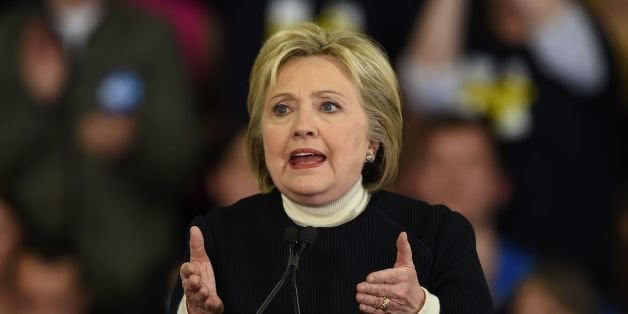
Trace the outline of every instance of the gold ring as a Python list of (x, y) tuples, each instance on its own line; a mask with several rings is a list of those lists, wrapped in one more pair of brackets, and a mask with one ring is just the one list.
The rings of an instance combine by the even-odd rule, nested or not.
[(385, 313), (388, 308), (389, 304), (391, 301), (391, 299), (387, 297), (384, 297), (382, 303), (379, 307), (379, 309), (383, 310)]

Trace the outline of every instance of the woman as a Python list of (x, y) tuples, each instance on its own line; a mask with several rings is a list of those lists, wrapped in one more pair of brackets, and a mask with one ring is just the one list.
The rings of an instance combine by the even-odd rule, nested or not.
[[(250, 118), (247, 142), (250, 163), (263, 194), (258, 194), (194, 219), (190, 233), (190, 246), (180, 270), (181, 280), (173, 296), (172, 313), (253, 313), (260, 307), (284, 271), (289, 254), (287, 244), (282, 241), (284, 229), (293, 225), (318, 227), (318, 240), (301, 254), (297, 274), (299, 304), (305, 313), (419, 313), (449, 312), (486, 313), (492, 311), (491, 300), (475, 250), (473, 230), (463, 217), (442, 206), (435, 206), (380, 190), (395, 178), (400, 148), (402, 119), (397, 80), (383, 52), (363, 35), (342, 31), (327, 31), (309, 23), (273, 35), (262, 48), (252, 69), (248, 102)], [(267, 313), (288, 313), (293, 311), (293, 287), (282, 288), (267, 308)]]

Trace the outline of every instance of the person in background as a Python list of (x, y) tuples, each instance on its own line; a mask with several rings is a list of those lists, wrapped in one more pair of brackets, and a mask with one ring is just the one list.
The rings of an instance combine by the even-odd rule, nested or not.
[(81, 265), (73, 252), (63, 248), (53, 246), (48, 242), (43, 246), (33, 246), (24, 248), (18, 255), (16, 268), (14, 276), (17, 305), (16, 314), (85, 314), (90, 313), (90, 295), (88, 287), (84, 283), (84, 279)]
[(0, 314), (14, 314), (16, 310), (15, 298), (16, 298), (12, 283), (13, 276), (17, 253), (21, 245), (22, 231), (22, 226), (16, 215), (15, 209), (11, 207), (8, 200), (4, 199), (2, 194), (0, 194)]
[(503, 306), (518, 285), (534, 267), (534, 257), (514, 243), (504, 238), (497, 230), (497, 212), (503, 208), (507, 202), (512, 189), (509, 180), (502, 167), (497, 146), (489, 130), (482, 121), (467, 119), (456, 116), (440, 116), (421, 123), (419, 127), (407, 129), (406, 144), (401, 157), (400, 174), (395, 184), (397, 192), (412, 197), (422, 199), (432, 204), (442, 204), (460, 213), (471, 222), (474, 229), (478, 255), (497, 309)]
[(551, 314), (556, 313), (575, 314), (601, 313), (599, 296), (589, 280), (579, 269), (568, 263), (553, 261), (544, 261), (525, 279), (512, 297), (507, 313), (516, 314)]
[(161, 297), (166, 289), (166, 272), (174, 263), (172, 256), (176, 250), (175, 231), (180, 214), (180, 202), (198, 162), (199, 128), (177, 46), (167, 25), (159, 19), (114, 0), (50, 0), (18, 4), (0, 16), (0, 88), (4, 96), (0, 108), (0, 185), (7, 187), (16, 207), (34, 232), (48, 238), (76, 238), (87, 281), (94, 294), (94, 313), (158, 312), (164, 307), (154, 300)]
[[(202, 151), (203, 158), (210, 159), (219, 151), (222, 138), (231, 131), (232, 125), (228, 123), (227, 118), (223, 111), (218, 105), (219, 83), (223, 80), (223, 76), (217, 76), (224, 59), (223, 29), (221, 21), (213, 8), (204, 1), (198, 0), (123, 0), (132, 5), (166, 20), (173, 30), (177, 46), (181, 52), (182, 59), (186, 74), (197, 110), (196, 114), (200, 120)], [(203, 175), (203, 166), (199, 166), (194, 184), (198, 188), (190, 198), (191, 202), (204, 202), (202, 187)]]
[(435, 0), (427, 2), (417, 19), (416, 30), (399, 65), (400, 79), (412, 114), (424, 119), (443, 113), (486, 119), (499, 144), (500, 155), (515, 188), (505, 210), (499, 213), (498, 223), (505, 236), (544, 257), (566, 259), (582, 266), (593, 275), (596, 284), (602, 285), (609, 269), (609, 228), (620, 183), (626, 176), (626, 111), (620, 106), (615, 61), (607, 46), (606, 36), (596, 26), (595, 21), (578, 1), (564, 0), (483, 0), (479, 1)]
[(223, 207), (228, 206), (243, 198), (259, 193), (260, 191), (254, 176), (248, 165), (246, 156), (246, 129), (241, 129), (230, 137), (218, 159), (217, 163), (208, 171), (206, 185), (206, 190), (211, 201), (217, 206)]
[(282, 240), (284, 232), (304, 227), (317, 234), (316, 243), (303, 251), (291, 285), (284, 287), (266, 309), (270, 313), (286, 313), (301, 309), (308, 313), (353, 313), (359, 311), (370, 313), (433, 313), (444, 312), (487, 313), (493, 311), (492, 302), (477, 256), (472, 228), (465, 218), (443, 206), (434, 206), (380, 189), (395, 179), (401, 142), (402, 119), (401, 100), (396, 77), (383, 51), (368, 38), (355, 32), (325, 29), (309, 23), (278, 32), (267, 40), (257, 57), (251, 73), (248, 107), (250, 119), (247, 135), (248, 158), (262, 193), (241, 200), (230, 206), (217, 208), (191, 222), (189, 246), (180, 269), (180, 279), (172, 298), (171, 313), (253, 313), (260, 307), (281, 276), (289, 256), (288, 245)]

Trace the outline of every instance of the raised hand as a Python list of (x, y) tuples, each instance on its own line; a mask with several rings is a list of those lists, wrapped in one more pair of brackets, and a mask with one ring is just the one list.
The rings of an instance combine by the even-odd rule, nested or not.
[(189, 314), (195, 314), (222, 313), (224, 310), (224, 304), (217, 295), (215, 279), (213, 268), (205, 250), (202, 232), (199, 228), (194, 226), (190, 230), (190, 261), (183, 264), (180, 268), (180, 275), (187, 303), (187, 309)]
[(425, 301), (425, 294), (419, 283), (417, 275), (412, 259), (412, 251), (405, 232), (401, 232), (396, 242), (397, 250), (397, 257), (393, 268), (377, 271), (368, 275), (365, 282), (362, 282), (357, 285), (357, 290), (356, 299), (359, 304), (360, 311), (367, 313), (418, 313)]

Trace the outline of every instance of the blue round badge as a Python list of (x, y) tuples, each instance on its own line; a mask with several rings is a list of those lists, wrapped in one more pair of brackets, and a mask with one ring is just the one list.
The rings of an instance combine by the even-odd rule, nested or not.
[(115, 70), (108, 74), (103, 80), (99, 88), (97, 97), (99, 105), (104, 111), (111, 113), (127, 113), (133, 110), (144, 98), (144, 84), (139, 75), (132, 71), (127, 69)]

